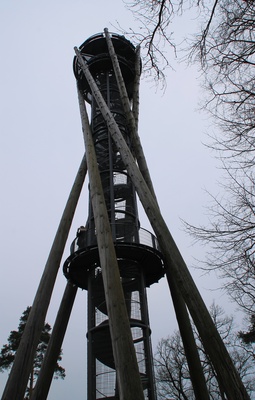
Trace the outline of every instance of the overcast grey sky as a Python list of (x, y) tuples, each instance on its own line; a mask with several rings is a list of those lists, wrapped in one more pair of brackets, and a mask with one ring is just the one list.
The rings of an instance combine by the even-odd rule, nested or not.
[[(98, 1), (74, 0), (45, 0), (41, 2), (29, 0), (0, 0), (0, 35), (2, 58), (0, 69), (1, 90), (0, 125), (1, 222), (0, 337), (0, 346), (6, 342), (10, 331), (17, 328), (19, 319), (24, 309), (32, 303), (61, 215), (84, 151), (75, 81), (72, 70), (73, 47), (78, 46), (91, 35), (102, 31), (106, 26), (111, 32), (117, 20), (122, 26), (135, 28), (136, 24), (131, 13), (126, 10), (121, 0)], [(195, 111), (199, 100), (198, 73), (195, 68), (176, 65), (176, 72), (168, 70), (166, 94), (156, 89), (151, 82), (142, 81), (141, 88), (139, 132), (162, 213), (188, 265), (194, 264), (194, 258), (201, 258), (205, 249), (192, 246), (190, 238), (183, 232), (180, 217), (196, 224), (205, 222), (204, 208), (207, 198), (203, 188), (213, 191), (219, 174), (214, 160), (202, 143), (208, 123), (207, 116)], [(54, 381), (48, 399), (86, 399), (86, 292), (79, 291), (63, 346), (63, 363), (67, 376), (65, 381)], [(148, 289), (153, 344), (154, 348), (159, 339), (172, 333), (176, 326), (166, 279)], [(231, 306), (220, 292), (210, 291), (220, 284), (212, 277), (201, 277), (199, 272), (192, 270), (196, 282), (208, 305), (217, 297), (217, 303), (229, 311)], [(85, 222), (87, 215), (87, 194), (85, 190), (81, 198), (69, 239), (64, 259), (69, 256), (69, 246), (75, 235), (77, 228)], [(47, 319), (52, 326), (66, 283), (61, 267)], [(193, 26), (196, 21), (182, 20), (179, 30), (183, 27)], [(0, 394), (3, 390), (7, 375), (3, 373), (0, 377)], [(140, 224), (146, 228), (150, 227), (143, 216)]]

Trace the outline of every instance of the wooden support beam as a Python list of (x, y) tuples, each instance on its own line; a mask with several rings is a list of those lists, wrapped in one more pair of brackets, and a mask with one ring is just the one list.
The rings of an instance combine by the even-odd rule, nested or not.
[(47, 348), (36, 384), (32, 394), (31, 400), (46, 400), (49, 392), (50, 387), (54, 374), (55, 368), (61, 349), (64, 338), (71, 313), (78, 288), (69, 282), (67, 283), (62, 299), (56, 319)]
[(139, 44), (136, 48), (136, 52), (135, 69), (135, 74), (133, 90), (132, 108), (132, 112), (134, 117), (135, 123), (135, 127), (137, 134), (138, 132), (139, 112), (139, 89), (140, 85), (141, 67), (140, 48)]
[(159, 242), (161, 250), (166, 260), (167, 272), (169, 279), (173, 276), (201, 337), (204, 347), (212, 362), (218, 376), (220, 384), (224, 390), (227, 397), (232, 400), (249, 400), (247, 392), (238, 374), (222, 340), (216, 328), (201, 296), (174, 240), (162, 216), (156, 201), (145, 181), (122, 135), (118, 126), (106, 104), (92, 76), (86, 63), (79, 52), (77, 48), (75, 48), (76, 55), (92, 91), (94, 97), (106, 122), (112, 137), (121, 155), (123, 161), (131, 178), (142, 204)]
[(171, 294), (178, 324), (183, 344), (188, 365), (192, 384), (196, 400), (208, 400), (210, 399), (206, 384), (205, 378), (199, 356), (198, 351), (189, 317), (186, 305), (180, 292), (177, 285), (175, 284), (173, 276), (170, 280), (168, 275), (168, 282)]
[(112, 237), (111, 229), (104, 197), (100, 174), (98, 168), (95, 150), (84, 101), (82, 95), (78, 89), (79, 101), (84, 139), (87, 157), (88, 169), (90, 184), (90, 193), (95, 220), (98, 248), (106, 301), (112, 345), (120, 398), (122, 400), (129, 400), (133, 399), (140, 400), (144, 400), (143, 390), (130, 326), (123, 290), (120, 277), (118, 264)]
[[(118, 58), (115, 52), (111, 37), (106, 27), (104, 30), (109, 52), (111, 58), (124, 111), (129, 124), (129, 128), (132, 134), (134, 154), (139, 158), (138, 165), (143, 176), (156, 202), (156, 196), (154, 191), (147, 164), (138, 133), (139, 98), (140, 66), (140, 46), (136, 50), (135, 74), (133, 98), (133, 109), (131, 112), (130, 103), (119, 63)], [(186, 353), (187, 360), (189, 367), (191, 378), (195, 394), (197, 399), (204, 400), (209, 399), (208, 393), (203, 372), (200, 361), (189, 317), (185, 303), (178, 289), (174, 283), (173, 276), (169, 284), (169, 286), (172, 294), (174, 306), (180, 330), (181, 335)]]
[(76, 207), (87, 171), (86, 160), (84, 156), (77, 174), (64, 210), (47, 260), (43, 274), (41, 278), (27, 322), (15, 358), (11, 371), (2, 396), (2, 400), (18, 400), (23, 399), (29, 375), (31, 371), (35, 353), (43, 327), (47, 311), (61, 260)]
[(155, 199), (156, 199), (156, 195), (154, 191), (153, 184), (150, 175), (146, 160), (138, 133), (137, 127), (138, 129), (137, 123), (131, 110), (130, 103), (119, 63), (118, 58), (115, 52), (113, 44), (109, 33), (107, 27), (103, 30), (105, 34), (109, 52), (111, 58), (118, 87), (122, 104), (127, 120), (131, 136), (131, 143), (133, 143), (134, 154), (142, 174), (149, 188)]

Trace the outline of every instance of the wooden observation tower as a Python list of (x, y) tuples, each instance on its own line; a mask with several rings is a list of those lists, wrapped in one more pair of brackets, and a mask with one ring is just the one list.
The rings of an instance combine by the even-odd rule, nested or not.
[[(196, 399), (205, 400), (209, 397), (190, 323), (190, 317), (194, 321), (206, 351), (216, 372), (219, 386), (224, 399), (237, 400), (249, 398), (194, 282), (160, 212), (138, 134), (139, 82), (141, 67), (139, 48), (135, 48), (125, 37), (109, 33), (106, 28), (103, 33), (92, 36), (79, 47), (75, 48), (74, 73), (76, 78), (85, 148), (85, 155), (82, 161), (65, 208), (43, 273), (16, 357), (1, 400), (18, 400), (23, 399), (34, 356), (47, 311), (75, 210), (87, 171), (89, 176), (89, 212), (71, 245), (71, 254), (65, 262), (63, 268), (67, 283), (55, 322), (45, 358), (32, 396), (33, 400), (43, 400), (47, 398), (54, 371), (54, 367), (62, 344), (78, 288), (86, 289), (88, 298), (87, 333), (87, 356), (88, 362), (87, 385), (87, 400), (109, 399), (134, 400), (157, 400), (150, 337), (151, 333), (146, 293), (147, 288), (165, 276), (168, 281), (178, 323), (184, 346)], [(140, 223), (137, 204), (138, 197), (149, 219), (153, 232), (143, 229)], [(88, 102), (91, 112), (90, 119), (85, 108)]]

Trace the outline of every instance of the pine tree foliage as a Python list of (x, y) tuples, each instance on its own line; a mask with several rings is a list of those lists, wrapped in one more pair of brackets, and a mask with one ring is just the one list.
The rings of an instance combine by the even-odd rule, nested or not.
[[(8, 339), (8, 343), (3, 346), (0, 352), (0, 372), (4, 372), (10, 369), (13, 363), (15, 356), (17, 350), (26, 324), (31, 307), (27, 307), (21, 316), (19, 325), (17, 330), (11, 331)], [(43, 358), (47, 349), (51, 334), (51, 326), (46, 322), (41, 333), (40, 340), (36, 352), (33, 364), (33, 367), (30, 373), (27, 390), (26, 391), (26, 399), (30, 398), (31, 394), (37, 378), (42, 364)], [(55, 380), (59, 378), (64, 379), (65, 377), (65, 369), (61, 367), (59, 363), (62, 358), (60, 352), (58, 359), (55, 369), (54, 376)]]
[[(243, 342), (247, 344), (251, 344), (251, 343), (255, 344), (255, 316), (253, 313), (250, 318), (250, 326), (248, 331), (244, 332), (243, 331), (239, 332), (239, 336), (243, 341)], [(254, 353), (254, 360), (255, 358), (255, 351)]]

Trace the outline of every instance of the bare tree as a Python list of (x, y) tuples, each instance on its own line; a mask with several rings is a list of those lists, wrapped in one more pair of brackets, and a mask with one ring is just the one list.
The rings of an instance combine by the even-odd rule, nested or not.
[[(192, 2), (189, 0), (179, 0), (175, 2), (171, 0), (122, 0), (126, 6), (133, 14), (134, 18), (138, 23), (138, 27), (135, 31), (132, 27), (128, 29), (118, 26), (117, 28), (126, 35), (131, 37), (133, 42), (141, 45), (141, 51), (143, 62), (143, 70), (146, 76), (152, 76), (156, 82), (162, 81), (164, 86), (165, 76), (165, 70), (172, 65), (171, 57), (175, 57), (180, 46), (176, 44), (175, 31), (172, 24), (176, 22), (177, 18), (185, 14), (187, 11), (194, 10), (194, 17), (200, 17), (203, 22), (202, 27), (198, 29), (198, 34), (192, 39), (191, 52), (203, 54), (206, 43), (208, 33), (212, 24), (217, 17), (216, 11), (219, 0), (206, 0), (208, 1), (199, 0)], [(169, 47), (172, 51), (171, 56), (168, 54)]]
[(129, 35), (134, 43), (139, 44), (142, 50), (141, 55), (143, 62), (143, 72), (145, 76), (153, 76), (156, 81), (161, 81), (164, 85), (165, 75), (165, 69), (172, 65), (166, 54), (166, 51), (169, 46), (175, 53), (175, 44), (173, 34), (170, 30), (170, 26), (175, 13), (179, 10), (179, 5), (176, 6), (171, 0), (161, 0), (157, 1), (151, 0), (123, 0), (124, 3), (129, 10), (133, 13), (134, 19), (138, 21), (139, 25), (139, 30), (134, 30), (131, 28), (128, 30), (122, 27), (118, 27), (125, 35)]
[(254, 162), (255, 141), (254, 137), (255, 119), (255, 99), (254, 78), (255, 56), (255, 34), (254, 30), (255, 16), (255, 5), (254, 1), (234, 0), (222, 0), (217, 3), (217, 16), (211, 26), (204, 40), (200, 38), (198, 42), (200, 46), (200, 59), (204, 72), (205, 86), (208, 97), (205, 107), (215, 118), (220, 130), (212, 147), (220, 150), (222, 156), (230, 161), (236, 163), (237, 167), (253, 168)]
[(195, 239), (208, 245), (208, 249), (207, 256), (202, 268), (209, 270), (216, 270), (219, 276), (224, 279), (223, 286), (231, 297), (237, 302), (240, 307), (248, 313), (252, 313), (255, 308), (255, 199), (254, 176), (251, 171), (248, 172), (243, 169), (233, 170), (226, 168), (225, 171), (228, 177), (221, 186), (223, 190), (223, 197), (211, 196), (212, 200), (210, 208), (208, 207), (209, 225), (197, 227), (186, 223), (186, 227), (189, 233), (191, 233)]
[[(208, 209), (209, 220), (207, 225), (198, 227), (187, 225), (189, 231), (198, 239), (209, 245), (205, 268), (217, 270), (224, 279), (224, 287), (239, 305), (250, 314), (255, 312), (255, 261), (254, 257), (255, 219), (254, 165), (255, 161), (255, 92), (254, 77), (255, 55), (255, 2), (251, 0), (210, 0), (191, 3), (180, 0), (174, 4), (170, 1), (159, 0), (129, 1), (138, 20), (142, 22), (143, 41), (148, 51), (148, 61), (152, 55), (153, 43), (156, 49), (161, 49), (162, 43), (157, 38), (162, 38), (163, 44), (167, 43), (170, 27), (175, 18), (192, 7), (199, 13), (202, 24), (191, 40), (186, 57), (193, 62), (199, 62), (203, 73), (206, 98), (202, 105), (213, 117), (213, 121), (218, 127), (216, 135), (210, 137), (209, 146), (215, 150), (220, 158), (225, 172), (221, 187), (222, 196), (211, 196), (212, 204)], [(170, 33), (171, 43), (174, 43), (174, 33)], [(160, 60), (155, 58), (156, 63)]]
[(221, 160), (224, 172), (221, 187), (222, 196), (212, 196), (212, 205), (208, 207), (209, 221), (206, 226), (197, 227), (188, 225), (188, 229), (195, 237), (209, 245), (205, 265), (206, 269), (215, 269), (224, 280), (223, 286), (235, 301), (250, 315), (254, 313), (255, 307), (255, 260), (254, 256), (255, 220), (254, 216), (255, 210), (254, 172), (255, 154), (255, 100), (254, 77), (255, 55), (255, 5), (254, 1), (232, 0), (215, 1), (214, 17), (208, 22), (208, 26), (193, 45), (193, 56), (200, 60), (203, 71), (205, 91), (207, 99), (203, 106), (213, 116), (213, 120), (219, 128), (214, 136), (210, 140), (209, 146), (214, 149)]
[[(177, 330), (173, 335), (165, 339), (161, 339), (157, 346), (156, 361), (156, 376), (159, 398), (164, 399), (169, 398), (173, 399), (190, 400), (195, 399), (190, 379), (190, 376), (180, 335)], [(255, 387), (253, 381), (253, 377), (255, 366), (252, 354), (246, 348), (236, 333), (233, 318), (224, 314), (223, 309), (213, 303), (209, 311), (227, 347), (249, 393), (254, 393)], [(222, 393), (217, 381), (217, 377), (207, 356), (204, 350), (199, 337), (194, 327), (193, 328), (206, 380), (210, 397), (213, 400), (222, 399)]]
[[(200, 16), (201, 26), (189, 41), (186, 59), (192, 62), (198, 62), (201, 67), (206, 98), (201, 107), (208, 111), (217, 127), (216, 135), (210, 136), (209, 147), (214, 149), (222, 162), (224, 177), (220, 185), (221, 195), (211, 196), (211, 204), (208, 208), (208, 224), (198, 227), (186, 224), (188, 230), (197, 239), (208, 245), (208, 251), (204, 266), (208, 270), (215, 269), (224, 280), (223, 286), (231, 296), (249, 316), (254, 315), (255, 307), (255, 244), (255, 199), (254, 182), (255, 144), (255, 92), (254, 77), (255, 55), (255, 2), (251, 0), (212, 0), (192, 2), (181, 0), (174, 3), (170, 0), (130, 0), (126, 3), (140, 23), (141, 28), (138, 34), (133, 31), (144, 48), (145, 65), (160, 79), (164, 76), (164, 68), (170, 65), (171, 61), (165, 57), (164, 46), (170, 44), (175, 51), (179, 49), (175, 43), (174, 32), (170, 31), (172, 22), (191, 8)], [(184, 368), (179, 374), (186, 376)], [(163, 61), (157, 54), (163, 54)]]
[(227, 152), (226, 157), (231, 157), (239, 163), (252, 167), (254, 163), (254, 115), (255, 105), (254, 98), (255, 34), (254, 30), (255, 16), (255, 2), (251, 0), (212, 0), (192, 2), (180, 0), (175, 3), (170, 0), (124, 0), (126, 7), (130, 9), (139, 23), (139, 31), (135, 32), (130, 29), (130, 33), (136, 41), (141, 43), (142, 52), (144, 56), (145, 71), (155, 74), (158, 80), (164, 77), (164, 71), (171, 63), (165, 52), (165, 46), (170, 45), (176, 52), (175, 33), (172, 29), (172, 23), (181, 15), (185, 16), (185, 14), (191, 7), (202, 22), (201, 27), (197, 27), (197, 33), (189, 40), (190, 44), (186, 52), (186, 57), (193, 61), (197, 61), (201, 64), (207, 96), (206, 108), (214, 117), (223, 134), (216, 138), (213, 147)]

